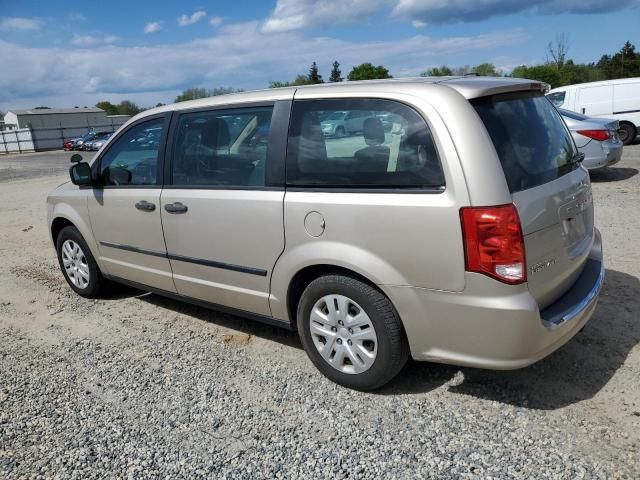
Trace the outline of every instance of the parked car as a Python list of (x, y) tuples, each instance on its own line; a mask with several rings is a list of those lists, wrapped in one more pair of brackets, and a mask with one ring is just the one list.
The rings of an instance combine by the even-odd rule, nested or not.
[(99, 131), (97, 132), (93, 131), (84, 136), (81, 140), (76, 143), (75, 148), (77, 150), (85, 151), (89, 151), (93, 150), (92, 147), (92, 143), (98, 139), (104, 137), (105, 135), (109, 135), (113, 132), (107, 131)]
[[(89, 164), (80, 160), (70, 168), (71, 180), (48, 195), (48, 225), (64, 277), (73, 290), (84, 297), (98, 298), (113, 281), (297, 331), (310, 360), (331, 380), (353, 389), (370, 390), (385, 384), (398, 373), (408, 358), (493, 369), (516, 369), (540, 360), (570, 340), (592, 316), (604, 276), (601, 236), (595, 227), (590, 179), (560, 114), (543, 95), (544, 84), (516, 78), (462, 78), (356, 82), (335, 85), (295, 87), (214, 97), (155, 108), (138, 115), (115, 134)], [(320, 111), (366, 118), (360, 133), (348, 142), (322, 134)], [(391, 112), (398, 126), (386, 134), (381, 120), (369, 112)], [(241, 117), (243, 128), (231, 135), (228, 117)], [(252, 139), (268, 125), (268, 148)]]
[(98, 151), (106, 142), (112, 135), (112, 132), (103, 132), (98, 134), (92, 139), (84, 143), (82, 150), (89, 151)]
[(63, 149), (66, 151), (70, 151), (74, 149), (75, 142), (76, 142), (81, 139), (80, 138), (80, 137), (64, 140), (63, 145)]
[(97, 132), (93, 131), (90, 131), (85, 134), (84, 135), (73, 140), (73, 142), (71, 146), (71, 150), (82, 150), (82, 148), (85, 142), (87, 142), (91, 140), (96, 137)]
[(363, 131), (365, 120), (374, 116), (372, 112), (355, 110), (357, 111), (337, 111), (332, 113), (321, 122), (321, 128), (324, 135), (330, 136), (343, 137), (347, 135), (351, 135)]
[(585, 83), (561, 87), (551, 90), (548, 94), (549, 99), (558, 107), (592, 117), (602, 117), (618, 120), (620, 124), (620, 139), (625, 144), (631, 143), (640, 134), (640, 78), (622, 79)]
[(605, 119), (594, 117), (589, 117), (568, 110), (558, 109), (571, 133), (575, 143), (580, 153), (584, 154), (582, 165), (588, 169), (596, 169), (611, 166), (620, 161), (623, 151), (623, 144), (618, 135), (619, 127), (619, 122), (615, 120)]

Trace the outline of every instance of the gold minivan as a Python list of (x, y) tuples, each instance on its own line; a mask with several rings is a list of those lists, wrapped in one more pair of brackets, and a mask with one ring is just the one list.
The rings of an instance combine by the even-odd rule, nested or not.
[(435, 79), (370, 81), (287, 88), (227, 95), (163, 106), (143, 112), (121, 127), (89, 163), (74, 155), (70, 182), (59, 187), (48, 196), (48, 222), (62, 271), (71, 288), (84, 297), (98, 297), (112, 281), (298, 331), (309, 358), (324, 375), (341, 385), (361, 390), (377, 389), (398, 374), (410, 355), (413, 359), (495, 369), (510, 369), (528, 366), (561, 346), (583, 327), (594, 311), (604, 272), (600, 234), (595, 227), (590, 179), (561, 116), (544, 96), (545, 85), (532, 81), (501, 78), (446, 77)]

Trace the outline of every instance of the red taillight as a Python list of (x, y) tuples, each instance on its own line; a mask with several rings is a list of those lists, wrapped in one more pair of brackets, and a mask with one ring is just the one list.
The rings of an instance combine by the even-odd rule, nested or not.
[(577, 133), (592, 139), (599, 141), (604, 141), (610, 139), (610, 134), (608, 130), (578, 130)]
[(523, 236), (517, 210), (513, 204), (492, 207), (464, 207), (460, 211), (465, 251), (466, 270), (484, 274), (508, 284), (518, 284), (526, 282), (526, 266)]

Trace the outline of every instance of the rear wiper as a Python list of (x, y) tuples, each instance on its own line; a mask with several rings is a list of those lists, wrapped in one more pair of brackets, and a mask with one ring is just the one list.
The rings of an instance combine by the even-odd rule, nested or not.
[(582, 163), (585, 157), (585, 154), (580, 152), (577, 152), (571, 157), (570, 162), (573, 163), (578, 163), (578, 164)]

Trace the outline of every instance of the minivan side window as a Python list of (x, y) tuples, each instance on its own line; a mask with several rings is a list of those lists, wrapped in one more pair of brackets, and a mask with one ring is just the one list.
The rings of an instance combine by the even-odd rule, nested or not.
[(159, 171), (158, 152), (160, 147), (164, 122), (164, 118), (156, 118), (133, 126), (124, 132), (106, 152), (100, 160), (100, 176), (104, 186), (157, 185), (159, 177)]
[(184, 113), (180, 115), (176, 130), (171, 169), (173, 186), (246, 187), (263, 187), (265, 183), (266, 161), (269, 135), (273, 106), (217, 110), (213, 110)]
[[(424, 119), (410, 107), (395, 101), (380, 99), (330, 99), (326, 100), (302, 100), (294, 102), (289, 134), (286, 174), (288, 185), (302, 187), (370, 189), (416, 189), (435, 188), (442, 191), (445, 183), (443, 172), (432, 135)], [(347, 125), (344, 119), (353, 119)]]

